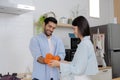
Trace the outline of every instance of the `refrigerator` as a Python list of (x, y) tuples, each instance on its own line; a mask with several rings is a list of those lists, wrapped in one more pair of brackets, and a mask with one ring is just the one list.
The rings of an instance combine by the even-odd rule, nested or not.
[(98, 29), (99, 30), (99, 34), (104, 34), (105, 37), (104, 42), (104, 49), (105, 47), (104, 51), (105, 53), (104, 54), (104, 58), (107, 66), (111, 66), (112, 68), (112, 76), (113, 78), (120, 77), (120, 61), (119, 63), (120, 59), (120, 24), (114, 24), (110, 23), (110, 24), (101, 25), (92, 27), (90, 27), (91, 39), (93, 42), (93, 35), (98, 33)]

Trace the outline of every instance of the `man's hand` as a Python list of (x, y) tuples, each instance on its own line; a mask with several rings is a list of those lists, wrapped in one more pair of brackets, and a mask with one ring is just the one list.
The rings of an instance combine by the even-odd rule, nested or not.
[(38, 56), (37, 62), (42, 63), (40, 64), (45, 64), (44, 59), (41, 55), (39, 58)]

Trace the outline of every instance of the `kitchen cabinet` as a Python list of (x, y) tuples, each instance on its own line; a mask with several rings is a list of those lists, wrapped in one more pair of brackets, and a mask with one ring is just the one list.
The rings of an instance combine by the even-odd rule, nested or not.
[(113, 0), (114, 2), (114, 16), (116, 19), (118, 24), (120, 24), (120, 9), (119, 11), (120, 4), (120, 0)]
[(93, 80), (112, 80), (112, 71), (111, 67), (107, 67), (103, 68), (99, 68), (99, 71), (96, 75), (90, 76), (92, 79)]

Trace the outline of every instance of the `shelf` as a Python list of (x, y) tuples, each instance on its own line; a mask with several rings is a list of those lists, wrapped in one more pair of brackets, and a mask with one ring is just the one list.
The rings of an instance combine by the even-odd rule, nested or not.
[[(65, 28), (63, 27), (68, 28), (72, 28), (72, 25), (70, 24), (59, 23), (58, 22), (57, 27), (62, 27)], [(39, 25), (37, 24), (39, 23), (34, 23), (35, 26)]]
[(61, 27), (72, 28), (72, 25), (70, 24), (58, 23), (58, 25), (56, 26)]

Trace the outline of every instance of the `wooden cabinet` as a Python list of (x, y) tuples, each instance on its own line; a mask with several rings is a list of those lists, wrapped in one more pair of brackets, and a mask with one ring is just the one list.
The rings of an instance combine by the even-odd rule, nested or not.
[(114, 17), (118, 18), (117, 19), (117, 23), (119, 23), (120, 25), (120, 9), (119, 11), (120, 7), (120, 0), (113, 0), (114, 2)]
[(99, 68), (99, 73), (95, 74), (97, 75), (91, 76), (89, 76), (93, 79), (91, 80), (112, 80), (112, 71), (111, 67), (108, 67), (104, 68)]

